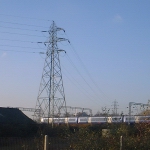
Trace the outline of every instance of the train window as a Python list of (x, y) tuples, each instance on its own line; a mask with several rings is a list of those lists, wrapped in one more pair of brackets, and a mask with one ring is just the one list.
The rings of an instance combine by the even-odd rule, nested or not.
[(75, 121), (77, 119), (69, 119), (69, 121)]

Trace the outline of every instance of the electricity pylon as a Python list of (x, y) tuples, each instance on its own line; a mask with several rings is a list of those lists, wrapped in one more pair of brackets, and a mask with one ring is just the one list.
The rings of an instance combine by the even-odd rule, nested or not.
[[(63, 112), (66, 113), (66, 104), (64, 90), (62, 77), (61, 68), (60, 64), (59, 53), (63, 51), (66, 52), (63, 50), (59, 49), (57, 43), (62, 41), (66, 41), (67, 40), (69, 43), (69, 40), (65, 39), (66, 38), (61, 38), (57, 37), (57, 32), (61, 30), (65, 31), (64, 29), (60, 28), (57, 27), (54, 21), (50, 27), (49, 34), (49, 40), (46, 42), (43, 43), (47, 46), (47, 49), (45, 61), (42, 76), (39, 91), (36, 104), (36, 109), (41, 111), (36, 112), (35, 110), (34, 115), (36, 120), (39, 121), (41, 117), (48, 117), (54, 118), (52, 117), (57, 117), (61, 116)], [(42, 31), (45, 32), (47, 31)]]
[(116, 115), (117, 115), (117, 111), (118, 107), (116, 106), (118, 106), (118, 102), (115, 100), (113, 103), (113, 114)]

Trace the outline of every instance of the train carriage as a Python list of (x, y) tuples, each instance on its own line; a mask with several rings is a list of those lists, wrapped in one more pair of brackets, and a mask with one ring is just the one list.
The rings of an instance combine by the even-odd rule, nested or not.
[(111, 116), (113, 117), (108, 117), (108, 121), (107, 119), (108, 123), (122, 123), (123, 121), (123, 117), (121, 116)]
[(136, 121), (135, 120), (135, 116), (124, 116), (123, 121), (125, 123), (135, 123)]
[(105, 116), (97, 117), (68, 117), (52, 118), (41, 118), (41, 123), (47, 123), (51, 124), (53, 122), (55, 124), (85, 124), (89, 123), (93, 124), (108, 123), (126, 123), (130, 124), (137, 123), (150, 123), (150, 116), (133, 116), (125, 115), (123, 116), (115, 116), (103, 117)]
[(79, 125), (81, 123), (88, 123), (88, 117), (78, 117), (78, 121)]
[(76, 117), (70, 117), (66, 119), (68, 120), (67, 123), (72, 124), (77, 124), (78, 120), (78, 118)]
[(135, 123), (150, 123), (150, 116), (135, 116)]
[(107, 121), (107, 117), (89, 117), (88, 119), (88, 123), (93, 123), (91, 124), (100, 123), (106, 123)]

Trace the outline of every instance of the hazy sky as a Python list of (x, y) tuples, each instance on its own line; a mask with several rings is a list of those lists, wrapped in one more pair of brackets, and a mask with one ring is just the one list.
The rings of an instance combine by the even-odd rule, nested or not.
[(115, 100), (118, 102), (118, 111), (123, 111), (126, 113), (129, 102), (135, 102), (146, 103), (150, 97), (150, 11), (150, 0), (127, 0), (123, 1), (117, 0), (64, 0), (27, 0), (23, 1), (17, 0), (0, 0), (0, 86), (0, 107), (17, 107), (34, 108), (36, 103), (39, 88), (44, 64), (45, 55), (37, 52), (46, 52), (46, 47), (42, 44), (37, 44), (37, 42), (45, 42), (49, 35), (40, 31), (44, 30), (48, 31), (53, 19), (57, 26), (65, 29), (66, 33), (60, 32), (57, 36), (64, 38), (68, 38), (71, 43), (63, 42), (59, 43), (59, 48), (66, 50), (67, 54), (61, 54), (60, 57), (65, 93), (67, 105), (74, 107), (82, 107), (91, 108), (94, 113), (101, 110), (102, 107), (112, 108)]

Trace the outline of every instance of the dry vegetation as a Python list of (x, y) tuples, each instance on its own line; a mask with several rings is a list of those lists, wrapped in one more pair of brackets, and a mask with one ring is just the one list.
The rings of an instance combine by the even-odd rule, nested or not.
[[(9, 137), (9, 138), (5, 136), (0, 138), (0, 149), (5, 150), (5, 149), (9, 150), (9, 149), (13, 150), (13, 147), (15, 147), (14, 150), (26, 149), (27, 150), (35, 150), (35, 148), (39, 150), (43, 150), (44, 140), (44, 135), (48, 135), (49, 137), (49, 149), (54, 150), (119, 150), (120, 148), (120, 136), (123, 136), (123, 150), (148, 150), (150, 146), (150, 124), (148, 123), (142, 123), (140, 124), (134, 124), (130, 125), (126, 124), (107, 124), (85, 125), (84, 124), (78, 125), (79, 124), (67, 126), (65, 125), (54, 126), (52, 129), (51, 125), (39, 125), (38, 130), (35, 134), (29, 137), (25, 134), (25, 137), (20, 137), (20, 135), (16, 138)], [(103, 134), (103, 129), (108, 129), (108, 134)]]

